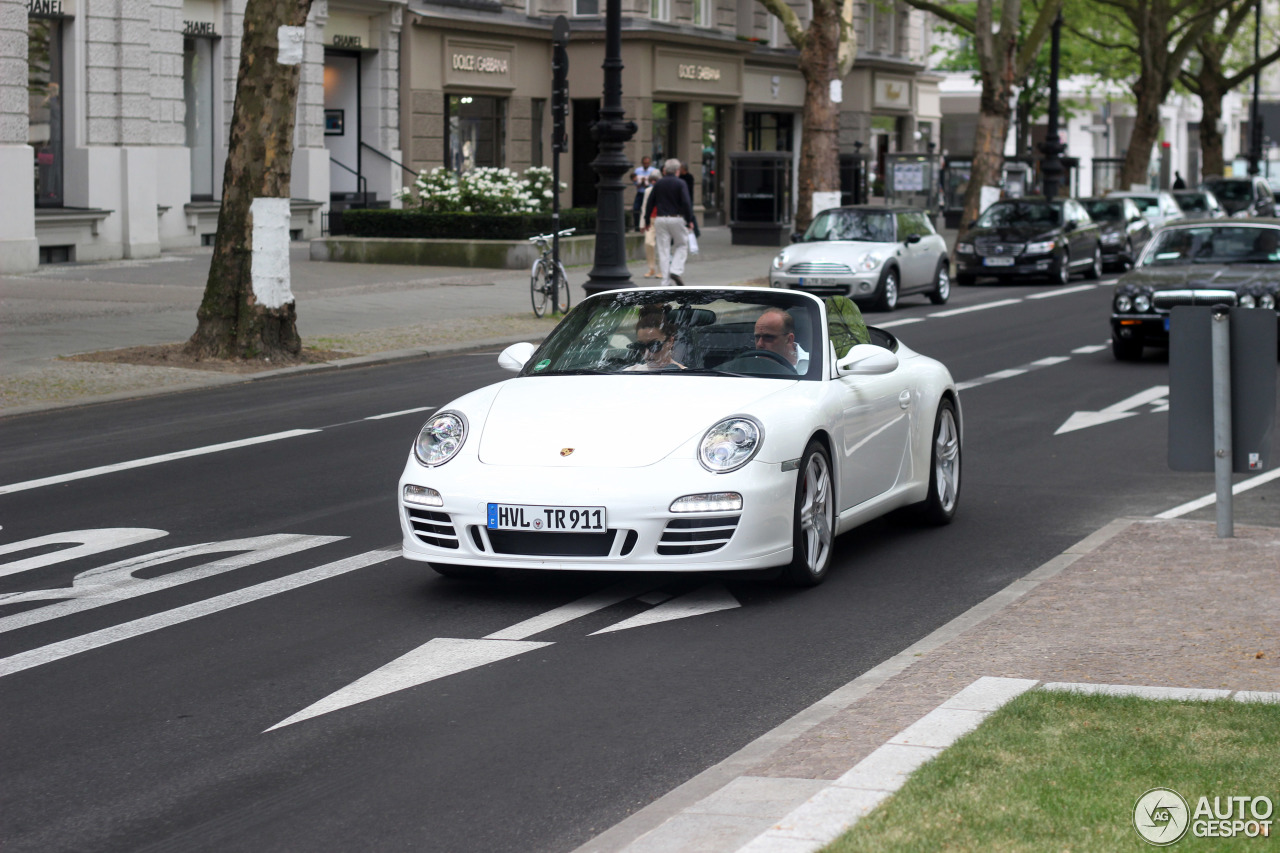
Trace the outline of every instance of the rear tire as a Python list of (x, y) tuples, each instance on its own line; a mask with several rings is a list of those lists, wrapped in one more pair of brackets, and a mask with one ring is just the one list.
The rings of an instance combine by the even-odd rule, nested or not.
[(782, 579), (788, 585), (806, 587), (816, 586), (825, 579), (831, 564), (834, 539), (834, 494), (831, 465), (827, 451), (820, 441), (811, 440), (803, 454), (798, 474), (793, 513), (793, 562), (783, 570)]
[(950, 266), (948, 259), (944, 257), (940, 259), (935, 277), (934, 287), (929, 296), (931, 302), (936, 305), (945, 304), (949, 299), (951, 287)]
[(571, 302), (571, 294), (566, 272), (562, 264), (557, 264), (559, 274), (558, 289), (556, 305), (556, 312), (563, 314), (567, 314), (570, 308)]
[(548, 288), (546, 264), (540, 258), (532, 266), (530, 286), (532, 307), (535, 317), (541, 317), (545, 314), (550, 303), (550, 292)]

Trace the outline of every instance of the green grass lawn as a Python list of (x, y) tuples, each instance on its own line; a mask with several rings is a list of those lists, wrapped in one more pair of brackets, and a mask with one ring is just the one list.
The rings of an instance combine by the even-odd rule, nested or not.
[[(1229, 701), (1191, 702), (1088, 695), (1032, 690), (1009, 702), (979, 727), (915, 772), (898, 792), (825, 850), (835, 853), (862, 851), (1115, 851), (1154, 849), (1134, 830), (1133, 811), (1139, 798), (1151, 788), (1166, 787), (1178, 792), (1189, 804), (1191, 827), (1170, 849), (1280, 853), (1280, 705)], [(1268, 797), (1275, 808), (1270, 837), (1194, 837), (1196, 809), (1201, 796), (1224, 799), (1231, 796)]]

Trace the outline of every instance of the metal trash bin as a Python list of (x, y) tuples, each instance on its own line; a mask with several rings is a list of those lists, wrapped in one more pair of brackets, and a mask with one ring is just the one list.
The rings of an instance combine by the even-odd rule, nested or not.
[(787, 152), (739, 152), (730, 154), (730, 166), (729, 225), (734, 245), (746, 245), (784, 246), (790, 242), (792, 215), (791, 153)]

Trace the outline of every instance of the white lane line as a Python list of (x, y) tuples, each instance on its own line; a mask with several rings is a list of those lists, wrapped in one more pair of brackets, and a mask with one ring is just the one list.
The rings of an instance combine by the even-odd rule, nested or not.
[(656, 584), (652, 581), (640, 581), (633, 579), (615, 584), (574, 601), (486, 636), (484, 640), (521, 640), (574, 620), (588, 614), (621, 602), (652, 589)]
[(165, 454), (38, 479), (0, 486), (0, 495), (4, 495), (35, 488), (99, 476), (110, 473), (134, 469), (176, 460), (209, 454), (320, 432), (316, 429), (298, 429)]
[(1087, 284), (1056, 290), (1052, 290), (1026, 296), (1027, 299), (1043, 299), (1063, 295), (1077, 293), (1092, 290), (1100, 285)]
[(1083, 346), (1072, 350), (1072, 354), (1092, 354), (1106, 349), (1108, 345), (1093, 345)]
[[(1216, 492), (1181, 505), (1154, 516), (1161, 519), (1169, 519), (1176, 518), (1212, 504), (1216, 503)], [(1271, 471), (1234, 484), (1232, 488), (1232, 495), (1238, 494), (1264, 484), (1280, 477), (1280, 468)]]
[(1037, 367), (1044, 367), (1051, 366), (1071, 360), (1069, 356), (1054, 356), (1041, 359), (1031, 362), (1031, 365)]
[(48, 645), (0, 659), (0, 677), (6, 676), (184, 622), (295, 589), (400, 556), (402, 548), (398, 545), (392, 548), (375, 550), (198, 602)]
[(410, 414), (431, 411), (438, 407), (430, 406), (420, 407), (366, 417), (364, 420), (374, 420), (390, 418)]
[(907, 318), (881, 323), (874, 323), (870, 324), (880, 328), (887, 328), (912, 324), (917, 323), (924, 322), (925, 318), (921, 317), (916, 317), (912, 318)]
[(682, 596), (657, 605), (650, 610), (594, 632), (591, 636), (643, 626), (740, 607), (741, 603), (720, 583), (711, 583)]
[(936, 312), (926, 315), (930, 318), (936, 318), (947, 317), (1021, 303), (1023, 300), (1019, 298), (1012, 298), (993, 302)]

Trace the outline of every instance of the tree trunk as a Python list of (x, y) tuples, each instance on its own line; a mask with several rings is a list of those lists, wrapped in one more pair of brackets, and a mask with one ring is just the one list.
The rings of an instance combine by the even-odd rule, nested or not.
[(800, 55), (798, 67), (805, 79), (806, 89), (802, 122), (803, 127), (798, 175), (796, 228), (802, 232), (816, 215), (812, 208), (814, 193), (840, 190), (838, 137), (839, 106), (830, 99), (830, 80), (839, 79), (837, 64), (840, 33), (839, 10), (835, 3), (813, 2), (813, 14)]
[[(302, 345), (296, 329), (296, 312), (288, 277), (288, 210), (296, 103), (300, 80), (300, 41), (278, 42), (279, 27), (304, 28), (312, 0), (249, 0), (244, 17), (244, 29), (217, 233), (205, 293), (197, 315), (199, 326), (186, 345), (187, 353), (202, 358), (287, 358), (298, 355)], [(258, 224), (258, 264), (254, 262), (256, 212)]]
[(1222, 113), (1222, 100), (1224, 93), (1214, 80), (1206, 79), (1203, 74), (1199, 86), (1202, 105), (1202, 114), (1199, 129), (1199, 135), (1202, 157), (1200, 181), (1210, 177), (1222, 176), (1224, 172), (1223, 137), (1218, 128)]
[(1146, 74), (1133, 86), (1136, 97), (1134, 126), (1119, 178), (1119, 189), (1127, 191), (1133, 185), (1147, 186), (1151, 151), (1158, 138), (1160, 130), (1159, 110), (1169, 88), (1160, 86), (1154, 71), (1149, 78)]
[(992, 47), (1000, 53), (983, 61), (982, 78), (982, 90), (970, 178), (965, 194), (959, 237), (965, 236), (971, 223), (981, 212), (981, 189), (986, 186), (998, 186), (1002, 183), (1005, 145), (1012, 116), (1010, 101), (1015, 70), (1016, 34), (1002, 35), (991, 40)]

